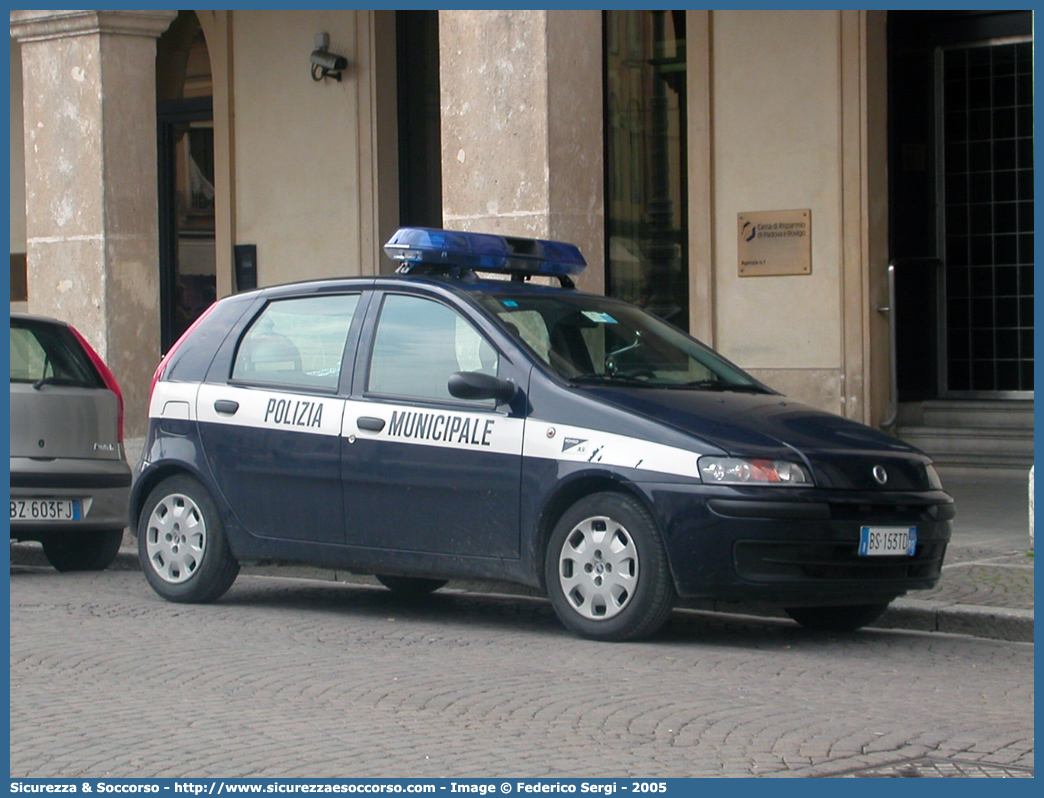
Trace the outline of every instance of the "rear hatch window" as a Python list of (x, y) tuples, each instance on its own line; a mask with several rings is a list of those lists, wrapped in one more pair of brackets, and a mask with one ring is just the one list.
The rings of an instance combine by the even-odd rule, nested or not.
[(94, 369), (89, 360), (67, 328), (55, 325), (37, 324), (12, 320), (10, 335), (10, 378), (12, 383), (33, 383), (44, 382), (49, 384), (88, 388), (104, 388), (104, 383)]
[(70, 330), (65, 326), (30, 320), (11, 319), (10, 340), (10, 380), (11, 388), (10, 441), (12, 457), (33, 457), (118, 458), (118, 399), (109, 390)]

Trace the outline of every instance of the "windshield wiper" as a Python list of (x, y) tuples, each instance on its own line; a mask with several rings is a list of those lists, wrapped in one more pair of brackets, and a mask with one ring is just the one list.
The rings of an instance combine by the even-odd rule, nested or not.
[(743, 384), (731, 383), (716, 379), (704, 379), (690, 382), (671, 384), (662, 387), (675, 388), (693, 388), (701, 390), (722, 391), (753, 393), (768, 393), (765, 389), (760, 386), (753, 384)]
[(35, 381), (32, 386), (36, 390), (40, 390), (43, 386), (48, 385), (82, 387), (78, 381), (66, 377), (50, 376), (46, 376)]
[(652, 383), (646, 380), (627, 375), (619, 374), (614, 375), (608, 374), (589, 374), (567, 378), (571, 383), (596, 385), (601, 384), (623, 384), (631, 386), (650, 387), (663, 387), (657, 383)]

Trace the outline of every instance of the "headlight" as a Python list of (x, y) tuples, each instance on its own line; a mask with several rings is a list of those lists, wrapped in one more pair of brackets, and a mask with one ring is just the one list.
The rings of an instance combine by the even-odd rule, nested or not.
[(934, 466), (929, 464), (926, 467), (927, 476), (929, 488), (933, 490), (944, 490), (943, 484), (937, 471)]
[(812, 485), (812, 479), (807, 470), (799, 464), (786, 461), (775, 461), (763, 459), (753, 459), (705, 456), (698, 459), (698, 470), (703, 481), (710, 484), (726, 484), (735, 485), (750, 484), (779, 486)]

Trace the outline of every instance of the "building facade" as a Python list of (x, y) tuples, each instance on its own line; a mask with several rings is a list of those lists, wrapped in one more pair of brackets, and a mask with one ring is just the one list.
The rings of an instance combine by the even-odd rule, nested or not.
[[(972, 400), (1032, 404), (1032, 14), (1028, 12), (735, 11), (11, 11), (11, 229), (12, 307), (67, 318), (79, 327), (113, 368), (127, 395), (128, 435), (143, 432), (150, 376), (162, 352), (211, 299), (251, 287), (307, 278), (388, 271), (380, 244), (402, 223), (570, 240), (581, 247), (591, 264), (579, 287), (637, 301), (696, 335), (773, 387), (801, 401), (875, 426), (894, 427), (901, 402)], [(312, 58), (316, 54), (342, 57), (348, 66), (330, 73)]]

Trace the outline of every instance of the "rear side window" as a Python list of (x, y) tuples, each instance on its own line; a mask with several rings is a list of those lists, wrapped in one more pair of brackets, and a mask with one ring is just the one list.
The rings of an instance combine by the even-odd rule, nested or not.
[(239, 381), (296, 388), (335, 390), (339, 383), (346, 341), (359, 299), (359, 294), (310, 297), (273, 301), (261, 313), (249, 328), (240, 342), (233, 367), (232, 378)]
[(49, 384), (91, 388), (104, 388), (104, 383), (70, 331), (65, 327), (48, 324), (19, 323), (12, 320), (10, 332), (10, 381), (21, 383), (35, 383), (43, 381)]

